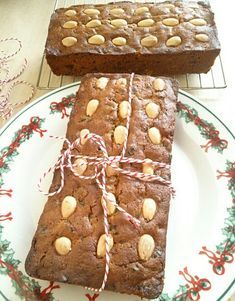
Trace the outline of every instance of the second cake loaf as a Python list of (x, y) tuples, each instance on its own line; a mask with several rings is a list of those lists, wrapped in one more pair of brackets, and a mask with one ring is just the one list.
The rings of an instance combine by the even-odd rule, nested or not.
[(165, 75), (208, 72), (220, 51), (220, 46), (213, 14), (208, 1), (182, 1), (178, 0), (152, 4), (118, 2), (113, 4), (99, 5), (80, 5), (56, 10), (51, 18), (45, 52), (48, 63), (55, 74), (60, 75), (81, 75), (91, 72), (133, 72), (141, 74), (158, 75)]
[[(148, 159), (162, 163), (171, 164), (171, 152), (174, 132), (177, 94), (177, 85), (175, 81), (168, 78), (157, 78), (146, 76), (134, 75), (131, 87), (132, 95), (130, 126), (128, 133), (126, 127), (127, 123), (127, 103), (131, 74), (88, 74), (82, 79), (76, 102), (69, 121), (66, 137), (71, 143), (81, 136), (81, 144), (74, 148), (74, 155), (92, 156), (103, 157), (102, 149), (86, 137), (86, 133), (95, 133), (103, 138), (109, 156), (119, 156), (123, 150), (125, 138), (127, 134), (127, 147), (125, 157), (142, 160)], [(73, 174), (70, 169), (65, 168), (65, 181), (63, 189), (56, 195), (49, 197), (39, 222), (26, 263), (26, 270), (29, 275), (38, 278), (99, 288), (104, 278), (105, 268), (104, 227), (104, 215), (102, 207), (102, 192), (95, 179), (91, 180), (81, 179)], [(106, 170), (106, 189), (111, 199), (140, 222), (140, 227), (135, 227), (124, 214), (108, 203), (108, 221), (110, 229), (109, 245), (110, 249), (110, 269), (107, 280), (106, 289), (129, 294), (133, 294), (152, 299), (157, 297), (162, 291), (164, 280), (166, 238), (169, 207), (171, 192), (169, 187), (157, 181), (153, 182), (147, 182), (116, 172), (109, 166)], [(150, 161), (146, 164), (137, 164), (121, 163), (119, 166), (128, 171), (142, 172), (149, 175), (159, 175), (167, 181), (170, 181), (170, 168), (156, 168)], [(93, 175), (95, 171), (94, 165), (88, 165), (86, 161), (80, 161), (81, 166), (77, 165), (77, 172), (85, 176)], [(60, 187), (61, 176), (60, 169), (56, 169), (50, 191), (54, 191)]]

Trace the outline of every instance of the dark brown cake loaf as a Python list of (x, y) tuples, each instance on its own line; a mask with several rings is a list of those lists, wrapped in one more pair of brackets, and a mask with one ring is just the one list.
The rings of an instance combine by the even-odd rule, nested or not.
[[(82, 180), (75, 176), (70, 170), (65, 169), (65, 184), (61, 192), (55, 196), (49, 197), (42, 214), (26, 262), (26, 270), (29, 275), (38, 278), (100, 288), (104, 275), (105, 262), (102, 239), (104, 233), (103, 212), (101, 204), (101, 191), (94, 180)], [(146, 182), (115, 173), (109, 166), (106, 170), (107, 176), (107, 184), (106, 188), (112, 198), (125, 210), (140, 221), (140, 228), (135, 228), (126, 217), (112, 206), (108, 206), (110, 231), (112, 238), (113, 245), (110, 252), (111, 256), (110, 267), (106, 289), (118, 292), (137, 295), (148, 298), (156, 298), (161, 292), (163, 287), (165, 259), (166, 237), (170, 196), (170, 188), (157, 182)], [(109, 156), (119, 156), (123, 148), (123, 129), (126, 125), (126, 102), (128, 98), (128, 89), (130, 74), (89, 74), (83, 77), (77, 96), (77, 101), (71, 114), (66, 137), (72, 142), (80, 136), (83, 137), (82, 145), (77, 147), (77, 152), (84, 155), (93, 156), (98, 156), (102, 155), (96, 144), (89, 140), (84, 140), (86, 129), (103, 137)], [(174, 133), (177, 92), (177, 85), (175, 81), (168, 78), (156, 78), (148, 76), (135, 75), (133, 80), (131, 113), (130, 126), (127, 141), (126, 157), (142, 159), (148, 158), (154, 161), (170, 163), (173, 137)], [(170, 180), (170, 170), (165, 168), (156, 170), (151, 164), (126, 164), (119, 164), (125, 169), (138, 171), (150, 174), (156, 173), (166, 179)], [(78, 169), (79, 174), (90, 175), (94, 173), (94, 166), (87, 166), (85, 161), (82, 169)], [(60, 172), (56, 170), (50, 190), (54, 191), (60, 184)]]
[(59, 9), (52, 15), (46, 45), (46, 58), (53, 72), (58, 75), (81, 75), (91, 72), (135, 72), (140, 74), (159, 75), (166, 75), (190, 73), (204, 73), (208, 72), (220, 51), (220, 46), (213, 14), (208, 1), (183, 1), (177, 0), (154, 4), (117, 2), (113, 4), (103, 5), (82, 5)]

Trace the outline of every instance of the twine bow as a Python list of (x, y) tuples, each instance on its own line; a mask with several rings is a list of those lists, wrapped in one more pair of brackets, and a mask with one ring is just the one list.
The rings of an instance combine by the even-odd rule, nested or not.
[[(174, 190), (171, 186), (171, 182), (157, 175), (146, 174), (138, 171), (132, 171), (121, 168), (117, 164), (127, 163), (131, 164), (135, 163), (139, 164), (150, 163), (150, 159), (136, 159), (128, 157), (125, 157), (125, 153), (127, 145), (127, 139), (126, 137), (121, 155), (117, 156), (109, 156), (107, 150), (105, 143), (102, 137), (93, 133), (85, 134), (86, 144), (89, 140), (98, 145), (99, 149), (102, 153), (102, 156), (97, 156), (75, 155), (75, 151), (82, 141), (78, 137), (72, 144), (67, 138), (65, 141), (68, 147), (61, 155), (55, 165), (47, 170), (39, 181), (38, 186), (39, 190), (46, 195), (52, 196), (61, 192), (64, 186), (64, 171), (66, 167), (71, 170), (73, 174), (81, 179), (88, 180), (95, 179), (98, 186), (102, 193), (101, 203), (104, 215), (104, 226), (106, 239), (105, 244), (106, 248), (105, 261), (105, 271), (103, 281), (101, 287), (98, 289), (87, 287), (85, 288), (93, 291), (100, 292), (105, 288), (109, 271), (110, 257), (108, 241), (109, 233), (107, 202), (111, 202), (136, 228), (140, 225), (140, 221), (126, 211), (110, 198), (108, 198), (108, 193), (106, 189), (106, 170), (107, 166), (111, 166), (117, 173), (122, 174), (131, 178), (135, 178), (144, 181), (157, 182), (170, 187), (171, 192), (174, 193)], [(48, 193), (44, 193), (41, 188), (42, 180), (51, 172), (56, 170), (60, 170), (61, 180), (60, 186), (55, 191)], [(78, 166), (77, 159), (83, 159), (87, 166), (94, 166), (94, 174), (88, 176), (82, 175), (77, 173), (76, 169)], [(129, 91), (128, 95), (129, 107), (126, 126), (129, 133), (131, 102), (131, 91), (134, 74), (132, 74), (130, 78)], [(159, 162), (151, 161), (151, 164), (157, 168), (164, 168), (169, 169), (170, 167), (168, 164)], [(60, 137), (49, 136), (49, 137), (59, 139), (65, 139)]]
[[(9, 118), (12, 114), (14, 109), (15, 108), (23, 104), (25, 104), (31, 100), (35, 93), (35, 89), (33, 85), (24, 80), (20, 80), (14, 81), (17, 79), (22, 75), (25, 70), (27, 66), (27, 61), (25, 58), (20, 70), (14, 75), (10, 76), (10, 68), (8, 63), (9, 59), (11, 59), (17, 55), (20, 51), (22, 47), (22, 45), (21, 41), (16, 38), (8, 38), (4, 39), (0, 39), (0, 43), (6, 42), (9, 41), (15, 41), (18, 45), (17, 49), (12, 53), (10, 54), (6, 54), (2, 51), (1, 50), (2, 55), (0, 57), (0, 68), (1, 72), (5, 72), (5, 77), (2, 79), (0, 79), (0, 91), (4, 91), (8, 83), (12, 82), (7, 91), (7, 92), (1, 94), (0, 97), (0, 119), (1, 117), (5, 120)], [(30, 94), (25, 100), (12, 104), (9, 100), (10, 95), (15, 86), (19, 85), (21, 84), (26, 85), (31, 89)]]

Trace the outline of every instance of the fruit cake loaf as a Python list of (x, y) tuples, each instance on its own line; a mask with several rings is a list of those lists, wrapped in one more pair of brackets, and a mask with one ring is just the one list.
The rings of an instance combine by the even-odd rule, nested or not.
[[(143, 164), (136, 164), (125, 163), (119, 164), (123, 169), (141, 172), (147, 175), (159, 175), (166, 180), (170, 179), (170, 168), (156, 169), (151, 162), (155, 161), (170, 164), (175, 121), (177, 93), (177, 82), (168, 78), (156, 78), (148, 76), (134, 75), (131, 87), (132, 98), (130, 121), (130, 126), (127, 134), (127, 109), (128, 91), (130, 83), (130, 74), (102, 74), (98, 73), (83, 76), (77, 96), (77, 101), (72, 111), (67, 131), (66, 138), (72, 142), (81, 136), (81, 144), (76, 147), (76, 153), (88, 156), (102, 156), (100, 149), (92, 141), (88, 140), (86, 134), (90, 132), (99, 135), (103, 138), (109, 156), (118, 156), (122, 153), (124, 139), (127, 139), (126, 157), (144, 160), (151, 159)], [(42, 214), (26, 262), (26, 270), (29, 275), (37, 278), (99, 288), (104, 277), (105, 267), (105, 256), (103, 211), (101, 203), (102, 193), (95, 180), (79, 179), (69, 169), (65, 169), (65, 181), (63, 189), (56, 195), (49, 197)], [(135, 227), (123, 213), (115, 209), (111, 202), (107, 204), (108, 210), (110, 261), (110, 269), (105, 289), (117, 292), (137, 295), (148, 298), (156, 298), (163, 289), (167, 229), (169, 205), (171, 194), (170, 187), (158, 182), (146, 182), (117, 172), (110, 166), (106, 167), (106, 188), (109, 199), (116, 203), (140, 222), (139, 226)], [(79, 163), (75, 161), (77, 173), (87, 176), (94, 174), (94, 166), (88, 165), (86, 160), (79, 158)], [(60, 171), (56, 169), (50, 190), (51, 192), (59, 188), (61, 178)], [(64, 144), (63, 151), (67, 148)]]
[(135, 72), (140, 74), (159, 75), (166, 75), (190, 73), (204, 73), (208, 72), (220, 51), (220, 46), (213, 14), (208, 1), (183, 1), (177, 0), (154, 4), (120, 2), (103, 5), (81, 5), (58, 9), (52, 15), (45, 49), (47, 61), (54, 73), (58, 75), (83, 75), (90, 72)]

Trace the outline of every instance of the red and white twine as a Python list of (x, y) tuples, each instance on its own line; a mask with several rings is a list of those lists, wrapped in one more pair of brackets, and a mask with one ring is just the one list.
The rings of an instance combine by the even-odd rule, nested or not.
[[(24, 80), (20, 80), (14, 81), (22, 75), (25, 70), (27, 66), (27, 61), (25, 58), (20, 70), (14, 75), (10, 76), (10, 71), (9, 60), (16, 56), (20, 51), (22, 49), (22, 45), (21, 41), (16, 38), (6, 38), (4, 39), (0, 39), (0, 43), (12, 41), (16, 42), (18, 45), (17, 49), (13, 53), (9, 54), (5, 54), (3, 50), (0, 52), (4, 55), (0, 55), (0, 68), (1, 72), (5, 72), (5, 76), (4, 79), (0, 79), (1, 92), (5, 90), (7, 86), (7, 84), (11, 83), (8, 88), (7, 92), (0, 94), (0, 116), (4, 119), (8, 119), (12, 115), (14, 108), (19, 106), (25, 104), (31, 100), (35, 93), (35, 89), (33, 85)], [(30, 89), (30, 95), (25, 99), (21, 101), (17, 102), (13, 104), (9, 102), (10, 95), (13, 89), (20, 84), (27, 85)]]
[[(60, 193), (64, 186), (65, 178), (64, 170), (67, 168), (71, 170), (75, 176), (85, 180), (95, 179), (98, 186), (102, 192), (102, 199), (101, 203), (103, 208), (104, 216), (104, 226), (106, 239), (105, 244), (106, 248), (105, 263), (105, 271), (103, 281), (100, 289), (88, 287), (85, 288), (97, 292), (104, 290), (107, 281), (110, 265), (110, 254), (108, 241), (109, 235), (109, 226), (107, 210), (107, 201), (111, 202), (136, 228), (140, 225), (140, 221), (131, 215), (116, 203), (109, 198), (106, 189), (106, 170), (107, 166), (111, 166), (117, 173), (125, 175), (129, 177), (138, 179), (142, 181), (158, 182), (169, 187), (172, 194), (174, 194), (174, 190), (171, 185), (171, 182), (157, 175), (153, 175), (142, 173), (142, 172), (126, 170), (117, 166), (120, 163), (128, 163), (130, 164), (135, 163), (139, 164), (150, 163), (149, 159), (137, 159), (126, 157), (125, 156), (127, 146), (128, 134), (126, 138), (121, 155), (117, 156), (109, 156), (107, 150), (105, 143), (102, 137), (93, 133), (89, 133), (84, 138), (97, 144), (103, 155), (102, 157), (79, 155), (75, 155), (74, 151), (80, 144), (80, 138), (78, 138), (72, 143), (67, 139), (61, 137), (49, 136), (50, 138), (66, 140), (67, 148), (61, 155), (55, 165), (47, 170), (39, 181), (38, 188), (43, 194), (50, 196)], [(53, 172), (58, 169), (60, 170), (61, 178), (60, 186), (54, 192), (44, 193), (41, 188), (42, 182), (49, 172)], [(87, 166), (93, 166), (95, 170), (94, 174), (89, 176), (80, 175), (76, 171), (77, 164), (72, 162), (79, 158), (87, 160)], [(126, 128), (129, 133), (131, 110), (132, 89), (134, 73), (132, 73), (129, 81), (128, 100), (129, 104)], [(162, 168), (169, 169), (170, 165), (159, 162), (151, 161), (152, 165), (157, 168)]]

